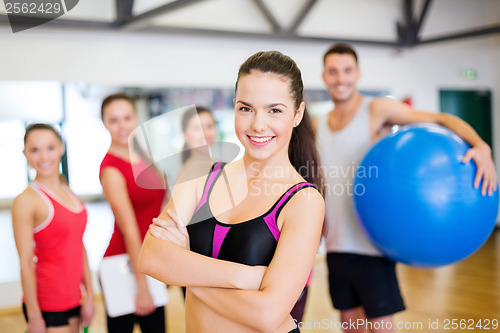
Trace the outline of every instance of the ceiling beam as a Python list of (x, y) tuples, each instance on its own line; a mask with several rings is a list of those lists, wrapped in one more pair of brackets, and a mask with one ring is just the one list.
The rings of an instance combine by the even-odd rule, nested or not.
[(419, 45), (423, 44), (427, 44), (446, 41), (468, 38), (500, 33), (500, 24), (492, 26), (483, 28), (456, 33), (441, 36), (419, 41), (418, 43)]
[(418, 22), (416, 23), (415, 32), (415, 38), (418, 42), (419, 38), (419, 35), (421, 31), (422, 26), (425, 19), (429, 10), (431, 3), (432, 5), (432, 0), (426, 0), (423, 6)]
[(416, 45), (416, 35), (415, 31), (416, 27), (416, 24), (414, 20), (413, 5), (413, 0), (401, 0), (401, 4), (403, 15), (403, 20), (397, 23), (397, 28), (399, 43), (404, 46), (411, 47)]
[(132, 17), (133, 10), (134, 0), (115, 0), (116, 16), (116, 20), (118, 25), (121, 24)]
[[(415, 0), (401, 0), (403, 14), (403, 18), (398, 24), (398, 40), (347, 39), (336, 37), (298, 35), (297, 30), (318, 0), (308, 0), (300, 11), (289, 29), (284, 31), (262, 0), (253, 0), (269, 21), (274, 31), (270, 33), (260, 33), (194, 28), (172, 27), (148, 26), (151, 20), (159, 16), (206, 0), (176, 0), (134, 17), (132, 13), (134, 0), (116, 0), (117, 12), (117, 22), (56, 19), (48, 22), (40, 18), (24, 16), (16, 16), (15, 19), (31, 27), (39, 23), (44, 23), (43, 26), (49, 28), (101, 29), (110, 31), (139, 23), (146, 23), (138, 26), (137, 32), (149, 32), (171, 34), (185, 34), (203, 36), (239, 38), (248, 38), (268, 40), (285, 40), (301, 42), (341, 42), (391, 47), (411, 47), (419, 45), (468, 38), (483, 36), (500, 33), (500, 24), (492, 25), (485, 27), (423, 39), (418, 36), (421, 31), (423, 23), (432, 4), (433, 0), (425, 0), (419, 17), (415, 20), (413, 6)], [(9, 16), (0, 14), (0, 26), (10, 26)]]
[(299, 12), (293, 23), (287, 31), (287, 32), (291, 34), (295, 34), (296, 33), (298, 28), (310, 12), (313, 7), (317, 2), (317, 0), (309, 0), (303, 7)]
[(173, 12), (177, 10), (181, 9), (206, 0), (176, 0), (171, 2), (148, 11), (138, 15), (130, 17), (119, 24), (119, 28), (136, 29), (141, 28), (148, 25), (150, 21), (162, 15)]
[(263, 1), (264, 0), (253, 0), (253, 2), (257, 7), (266, 20), (271, 26), (274, 33), (281, 33), (283, 30), (281, 26), (274, 16), (271, 11)]
[(152, 26), (140, 30), (140, 32), (151, 33), (174, 34), (201, 36), (239, 38), (245, 38), (265, 40), (282, 40), (304, 42), (326, 42), (330, 43), (341, 42), (355, 44), (362, 44), (391, 47), (398, 47), (402, 46), (397, 41), (383, 40), (346, 39), (342, 38), (298, 35), (283, 32), (279, 34), (250, 32), (231, 31), (210, 29), (176, 27), (156, 26)]

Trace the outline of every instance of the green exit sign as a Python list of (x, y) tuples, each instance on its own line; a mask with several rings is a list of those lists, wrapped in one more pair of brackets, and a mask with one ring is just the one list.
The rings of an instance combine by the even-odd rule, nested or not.
[(462, 69), (460, 73), (461, 73), (461, 77), (467, 80), (475, 80), (477, 77), (477, 73), (475, 69)]

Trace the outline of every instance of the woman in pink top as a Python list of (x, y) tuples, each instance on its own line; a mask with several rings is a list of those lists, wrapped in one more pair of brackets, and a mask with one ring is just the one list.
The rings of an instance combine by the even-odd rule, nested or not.
[[(23, 293), (23, 309), (27, 322), (27, 333), (78, 333), (81, 319), (85, 327), (89, 325), (94, 312), (94, 297), (86, 252), (82, 240), (87, 220), (87, 215), (84, 205), (71, 191), (63, 178), (59, 175), (59, 166), (65, 147), (58, 133), (51, 126), (44, 124), (35, 124), (28, 126), (24, 139), (24, 153), (29, 163), (36, 171), (36, 178), (14, 201), (12, 208), (13, 229), (20, 262)], [(81, 287), (83, 283), (86, 294), (82, 302)]]

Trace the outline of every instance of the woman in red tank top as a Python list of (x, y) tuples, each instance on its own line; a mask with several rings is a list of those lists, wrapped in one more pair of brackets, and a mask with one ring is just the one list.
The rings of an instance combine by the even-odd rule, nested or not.
[[(15, 199), (12, 208), (13, 229), (20, 262), (23, 293), (23, 308), (27, 323), (27, 333), (45, 332), (54, 332), (79, 333), (80, 316), (84, 326), (89, 326), (94, 310), (94, 297), (86, 252), (82, 241), (87, 219), (87, 215), (84, 205), (71, 191), (59, 173), (59, 167), (64, 150), (64, 145), (59, 135), (51, 126), (44, 124), (33, 124), (28, 127), (24, 139), (24, 153), (29, 163), (36, 171), (36, 177), (26, 190)], [(86, 296), (82, 303), (81, 284), (85, 286)]]
[(160, 213), (166, 194), (166, 186), (160, 176), (129, 143), (129, 137), (137, 125), (137, 121), (133, 98), (125, 94), (115, 94), (107, 97), (103, 100), (101, 110), (102, 119), (111, 136), (111, 145), (100, 166), (100, 179), (104, 195), (110, 206), (115, 217), (115, 224), (114, 231), (104, 257), (122, 254), (128, 254), (134, 276), (136, 281), (137, 291), (135, 295), (135, 313), (111, 317), (108, 310), (107, 321), (108, 333), (121, 333), (132, 332), (135, 322), (138, 322), (143, 333), (153, 332), (158, 333), (165, 332), (165, 310), (164, 306), (156, 307), (147, 284), (146, 276), (137, 272), (137, 260), (142, 243), (152, 219)]

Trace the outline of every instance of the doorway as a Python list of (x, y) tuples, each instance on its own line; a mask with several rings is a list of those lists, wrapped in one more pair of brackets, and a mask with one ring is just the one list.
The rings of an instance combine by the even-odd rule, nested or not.
[(483, 140), (493, 149), (492, 123), (491, 96), (491, 91), (487, 90), (440, 90), (440, 106), (441, 112), (449, 113), (459, 117), (471, 125)]

